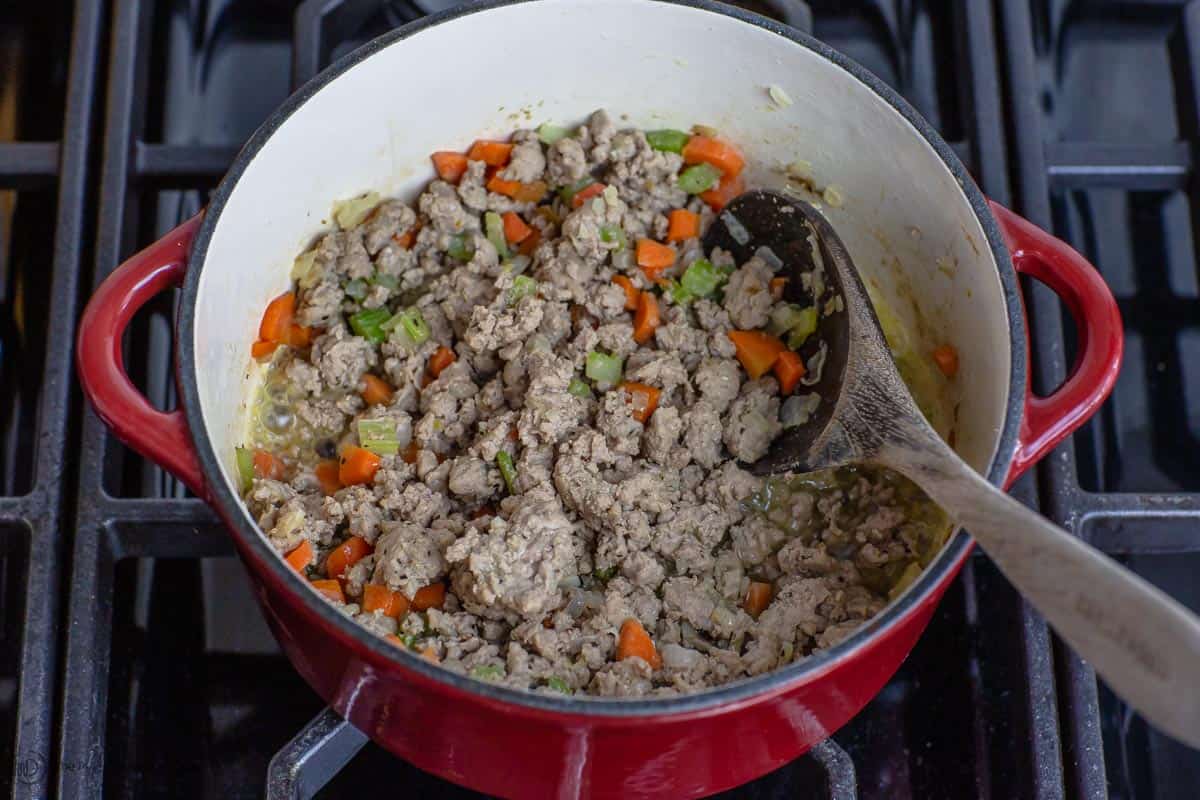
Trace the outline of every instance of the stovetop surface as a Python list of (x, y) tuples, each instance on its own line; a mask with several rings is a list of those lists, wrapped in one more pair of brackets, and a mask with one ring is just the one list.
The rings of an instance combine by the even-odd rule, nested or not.
[[(0, 787), (17, 797), (258, 797), (295, 788), (268, 778), (269, 762), (312, 720), (324, 721), (322, 704), (278, 652), (249, 594), (246, 578), (213, 516), (172, 479), (116, 442), (80, 401), (70, 368), (73, 330), (85, 296), (121, 261), (201, 207), (242, 142), (294, 86), (366, 39), (452, 2), (444, 0), (214, 0), (44, 0), (0, 9), (0, 775)], [(1095, 418), (1013, 492), (1200, 611), (1200, 271), (1197, 267), (1192, 154), (1199, 134), (1200, 8), (1196, 3), (1041, 0), (847, 0), (760, 0), (743, 4), (801, 27), (860, 61), (907, 97), (955, 148), (986, 193), (1068, 240), (1094, 261), (1116, 292), (1125, 321), (1128, 356), (1116, 390)], [(876, 699), (823, 750), (723, 796), (755, 798), (1182, 798), (1200, 795), (1200, 756), (1149, 729), (1053, 637), (982, 554), (976, 554), (950, 590), (915, 651)], [(417, 797), (471, 796), (367, 744), (318, 794), (350, 798), (370, 791)], [(166, 294), (137, 316), (126, 343), (133, 380), (161, 407), (175, 403), (171, 357), (173, 298)], [(1074, 356), (1074, 331), (1055, 298), (1042, 288), (1028, 287), (1033, 378), (1041, 392), (1059, 383)]]

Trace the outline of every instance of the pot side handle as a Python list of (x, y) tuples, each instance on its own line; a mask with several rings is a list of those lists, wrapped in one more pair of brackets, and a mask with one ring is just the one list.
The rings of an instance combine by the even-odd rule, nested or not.
[(77, 335), (77, 365), (83, 391), (101, 419), (121, 441), (178, 477), (198, 497), (207, 500), (208, 496), (202, 470), (193, 446), (183, 410), (165, 412), (155, 409), (133, 384), (124, 369), (122, 346), (123, 334), (136, 312), (161, 291), (181, 284), (186, 272), (192, 241), (203, 216), (202, 212), (181, 224), (153, 244), (125, 261), (101, 284), (84, 310)]
[(1078, 428), (1097, 411), (1112, 391), (1120, 368), (1124, 345), (1122, 320), (1112, 293), (1097, 269), (1072, 247), (999, 204), (989, 200), (990, 209), (997, 220), (1017, 272), (1031, 277), (1048, 286), (1063, 300), (1075, 322), (1080, 348), (1076, 361), (1063, 385), (1046, 397), (1035, 395), (1027, 383), (1024, 413), (1008, 481), (1012, 482)]

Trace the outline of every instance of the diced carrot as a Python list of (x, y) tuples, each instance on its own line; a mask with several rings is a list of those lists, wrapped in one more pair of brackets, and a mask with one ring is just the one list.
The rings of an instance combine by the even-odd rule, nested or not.
[(772, 278), (769, 282), (770, 292), (774, 301), (780, 301), (782, 297), (789, 279), (785, 277)]
[(291, 550), (285, 557), (285, 561), (294, 569), (302, 574), (307, 566), (311, 563), (314, 554), (314, 550), (310, 541), (304, 540), (296, 547)]
[(786, 396), (792, 394), (799, 382), (806, 372), (804, 363), (798, 354), (790, 350), (785, 350), (779, 354), (773, 366), (773, 370), (780, 384), (781, 394)]
[(429, 384), (433, 382), (433, 377), (427, 372), (422, 374), (420, 381), (420, 388), (422, 389), (426, 388)]
[(415, 440), (410, 440), (409, 444), (401, 451), (400, 455), (402, 460), (406, 463), (411, 465), (415, 463), (418, 456), (419, 448)]
[(617, 660), (623, 660), (635, 656), (643, 659), (655, 670), (660, 669), (662, 665), (661, 659), (652, 640), (640, 622), (633, 618), (628, 618), (623, 623), (620, 630), (617, 648)]
[(638, 344), (644, 344), (653, 336), (655, 331), (660, 324), (660, 315), (657, 300), (651, 292), (643, 292), (639, 295), (637, 310), (635, 314), (633, 337)]
[(724, 176), (716, 187), (700, 194), (700, 198), (714, 210), (719, 212), (730, 202), (745, 191), (744, 180), (739, 176)]
[(271, 342), (263, 340), (258, 340), (253, 343), (251, 349), (251, 354), (254, 359), (261, 360), (273, 354), (280, 344), (276, 342)]
[(295, 303), (295, 294), (288, 292), (272, 300), (265, 311), (260, 324), (259, 339), (265, 341), (286, 344), (290, 341), (291, 327), (294, 321)]
[(394, 395), (394, 391), (387, 381), (372, 374), (363, 374), (364, 389), (360, 392), (363, 399), (368, 405), (386, 405), (390, 403)]
[(342, 488), (339, 476), (339, 465), (337, 461), (331, 459), (320, 461), (314, 469), (315, 474), (325, 495), (332, 495)]
[(526, 239), (533, 233), (533, 229), (515, 212), (509, 211), (502, 215), (504, 233), (507, 241), (511, 244), (518, 244)]
[(295, 324), (292, 324), (289, 329), (289, 334), (287, 344), (294, 348), (306, 348), (310, 346), (313, 336), (313, 329)]
[(433, 608), (441, 608), (445, 602), (446, 586), (441, 583), (434, 583), (419, 589), (414, 595), (411, 601), (411, 609), (418, 611), (423, 611)]
[(420, 656), (424, 659), (432, 663), (436, 664), (440, 663), (440, 659), (435, 648), (431, 645), (423, 648), (420, 652)]
[(768, 583), (751, 581), (743, 606), (748, 614), (757, 619), (770, 603), (772, 596), (772, 586)]
[(619, 386), (630, 395), (630, 400), (633, 406), (632, 416), (638, 421), (645, 424), (649, 419), (656, 409), (661, 393), (659, 389), (645, 384), (633, 382), (622, 382)]
[(674, 265), (676, 258), (675, 250), (669, 246), (644, 238), (637, 241), (636, 249), (636, 261), (648, 278), (653, 281), (658, 279), (662, 273)]
[(436, 379), (446, 367), (455, 362), (456, 358), (455, 352), (449, 348), (444, 346), (439, 346), (429, 359), (428, 368), (429, 373)]
[(397, 646), (402, 647), (406, 646), (403, 641), (396, 634), (390, 634), (385, 637), (385, 640)]
[(368, 583), (363, 586), (363, 610), (367, 612), (381, 611), (386, 616), (398, 618), (404, 615), (408, 610), (409, 602), (402, 593), (394, 591), (383, 585)]
[(444, 181), (454, 184), (458, 183), (468, 168), (468, 157), (458, 152), (440, 151), (432, 154), (432, 160), (439, 178)]
[(320, 579), (311, 581), (312, 586), (321, 594), (327, 598), (341, 602), (345, 602), (345, 597), (341, 587), (337, 580), (327, 579)]
[(536, 248), (541, 243), (542, 235), (541, 231), (535, 227), (529, 237), (522, 241), (518, 249), (519, 254), (527, 256), (531, 256)]
[(501, 167), (508, 163), (514, 145), (510, 143), (486, 140), (477, 140), (471, 148), (467, 156), (468, 160), (482, 161), (490, 166)]
[(575, 194), (572, 199), (572, 204), (573, 208), (580, 208), (585, 202), (602, 194), (606, 187), (603, 183), (597, 182), (589, 185)]
[(261, 450), (256, 450), (253, 455), (252, 460), (255, 474), (262, 478), (266, 478), (278, 480), (283, 478), (285, 471), (284, 464), (278, 459), (268, 452)]
[(959, 357), (957, 349), (951, 345), (942, 345), (933, 350), (933, 357), (940, 371), (948, 378), (953, 378), (957, 375), (959, 368)]
[(360, 447), (352, 446), (346, 448), (341, 455), (339, 469), (339, 480), (346, 486), (371, 483), (380, 464), (381, 460), (378, 455)]
[(525, 183), (503, 179), (497, 174), (490, 177), (485, 185), (488, 191), (507, 196), (519, 202), (537, 203), (544, 199), (548, 191), (548, 185), (541, 181)]
[(326, 558), (325, 569), (328, 578), (340, 578), (344, 576), (346, 570), (364, 557), (373, 553), (373, 547), (360, 536), (351, 536), (332, 550)]
[(624, 275), (617, 275), (612, 278), (614, 283), (622, 288), (626, 294), (626, 299), (624, 309), (632, 311), (637, 310), (639, 303), (640, 291), (633, 284), (630, 278)]
[(745, 160), (739, 151), (730, 143), (709, 136), (693, 135), (683, 149), (683, 156), (686, 164), (707, 163), (717, 168), (727, 177), (735, 177), (741, 172), (745, 164)]
[(678, 242), (698, 237), (700, 229), (700, 215), (685, 209), (677, 209), (670, 212), (668, 216), (669, 224), (667, 238), (667, 242)]
[(778, 358), (787, 348), (778, 338), (759, 331), (730, 331), (728, 335), (735, 345), (737, 357), (752, 379), (757, 379), (771, 369)]
[(392, 237), (394, 242), (402, 249), (410, 249), (415, 241), (417, 230), (415, 226), (401, 235), (395, 235)]

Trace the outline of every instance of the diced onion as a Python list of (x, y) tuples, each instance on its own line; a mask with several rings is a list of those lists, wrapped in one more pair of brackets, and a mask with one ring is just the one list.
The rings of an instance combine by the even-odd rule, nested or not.
[(318, 282), (319, 274), (315, 262), (316, 250), (310, 250), (295, 258), (290, 276), (302, 288), (310, 288)]
[(771, 98), (778, 106), (783, 107), (791, 106), (793, 102), (789, 95), (780, 86), (772, 84), (768, 89), (768, 93)]
[(741, 222), (733, 215), (727, 211), (721, 213), (721, 219), (725, 222), (726, 226), (734, 240), (740, 245), (744, 245), (751, 239), (750, 234)]
[(780, 411), (780, 421), (785, 429), (800, 426), (807, 423), (820, 404), (820, 398), (815, 392), (803, 395), (794, 395), (785, 400)]
[(333, 212), (334, 219), (342, 230), (348, 230), (358, 226), (365, 221), (381, 200), (380, 194), (376, 192), (368, 192), (363, 194), (335, 204)]

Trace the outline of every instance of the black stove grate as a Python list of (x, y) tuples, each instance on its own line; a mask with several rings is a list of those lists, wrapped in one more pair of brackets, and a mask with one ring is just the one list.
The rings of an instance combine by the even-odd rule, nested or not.
[[(119, 444), (69, 392), (71, 339), (81, 296), (133, 253), (201, 207), (242, 142), (293, 87), (367, 38), (453, 2), (441, 0), (118, 0), (77, 0), (69, 45), (47, 73), (61, 96), (44, 107), (63, 111), (26, 141), (6, 140), (0, 89), (0, 752), (13, 766), (0, 785), (20, 797), (343, 797), (389, 785), (415, 796), (474, 797), (388, 756), (328, 711), (281, 657), (255, 610), (243, 573), (214, 515), (171, 478)], [(743, 4), (788, 19), (859, 60), (903, 93), (940, 130), (989, 194), (1071, 241), (1096, 261), (1120, 297), (1129, 335), (1129, 358), (1116, 392), (1100, 415), (1013, 491), (1195, 607), (1200, 601), (1192, 576), (1200, 566), (1200, 497), (1190, 455), (1200, 430), (1200, 325), (1191, 144), (1199, 134), (1200, 6), (1178, 2), (879, 0), (759, 0)], [(1145, 726), (1097, 683), (1089, 669), (1059, 644), (983, 555), (975, 556), (945, 598), (933, 623), (900, 672), (862, 714), (814, 753), (726, 796), (848, 798), (1173, 797), (1200, 783), (1200, 759)], [(136, 382), (162, 408), (175, 403), (171, 359), (173, 297), (166, 295), (139, 314), (127, 337), (127, 363)], [(1033, 374), (1040, 389), (1063, 377), (1074, 345), (1056, 298), (1033, 286), (1026, 297), (1033, 322)], [(8, 189), (15, 189), (22, 225), (3, 227)], [(0, 11), (0, 59), (7, 15)]]

